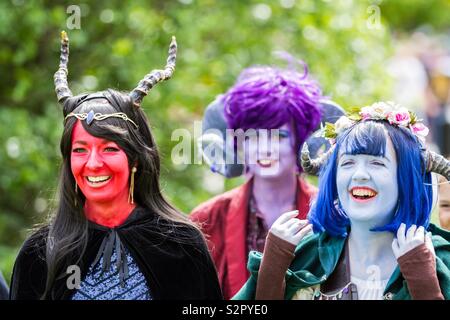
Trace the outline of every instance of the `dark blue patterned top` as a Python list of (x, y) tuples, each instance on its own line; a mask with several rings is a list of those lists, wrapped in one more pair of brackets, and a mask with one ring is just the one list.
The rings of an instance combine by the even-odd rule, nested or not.
[(119, 275), (116, 264), (117, 257), (115, 249), (111, 257), (111, 266), (110, 271), (101, 275), (103, 260), (103, 256), (95, 266), (91, 266), (85, 279), (81, 282), (79, 290), (72, 296), (72, 300), (153, 300), (144, 275), (140, 271), (137, 265), (128, 251), (126, 251), (126, 255), (129, 272), (129, 276), (125, 280), (125, 285), (121, 286)]

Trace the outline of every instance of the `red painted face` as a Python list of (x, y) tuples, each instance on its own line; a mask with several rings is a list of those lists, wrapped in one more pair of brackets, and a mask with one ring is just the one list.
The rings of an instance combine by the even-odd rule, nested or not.
[(126, 153), (114, 142), (95, 137), (88, 133), (83, 127), (80, 121), (77, 121), (73, 129), (72, 136), (71, 169), (79, 188), (86, 198), (87, 202), (102, 204), (110, 203), (119, 208), (127, 205), (129, 181), (129, 177), (130, 171)]

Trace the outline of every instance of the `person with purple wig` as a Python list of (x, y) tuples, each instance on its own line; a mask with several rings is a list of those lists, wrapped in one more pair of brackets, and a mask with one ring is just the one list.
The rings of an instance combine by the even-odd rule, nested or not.
[(255, 66), (243, 70), (234, 86), (216, 100), (215, 105), (219, 105), (220, 112), (228, 129), (245, 133), (245, 139), (235, 141), (235, 148), (241, 151), (246, 182), (237, 188), (215, 197), (200, 205), (192, 211), (191, 218), (200, 224), (208, 240), (211, 253), (217, 269), (224, 297), (229, 300), (246, 281), (249, 275), (246, 269), (247, 257), (251, 250), (263, 251), (268, 230), (281, 213), (290, 210), (298, 210), (298, 217), (303, 220), (309, 210), (310, 199), (316, 194), (316, 188), (306, 182), (301, 175), (301, 169), (298, 158), (302, 144), (317, 127), (321, 119), (321, 103), (322, 95), (320, 86), (309, 77), (306, 64), (304, 64), (304, 72), (298, 72), (293, 68), (285, 69), (269, 66)]

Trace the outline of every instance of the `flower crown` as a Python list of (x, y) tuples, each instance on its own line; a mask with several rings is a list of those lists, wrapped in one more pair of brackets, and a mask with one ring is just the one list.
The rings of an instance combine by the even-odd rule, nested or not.
[(323, 137), (330, 139), (334, 139), (341, 133), (358, 122), (368, 120), (383, 120), (387, 121), (392, 125), (409, 129), (419, 140), (423, 145), (425, 142), (425, 137), (428, 135), (429, 129), (423, 124), (421, 119), (418, 119), (415, 113), (391, 101), (385, 102), (377, 102), (369, 106), (365, 106), (359, 110), (354, 110), (350, 112), (349, 116), (343, 116), (338, 119), (335, 124), (330, 123), (326, 123), (323, 129)]

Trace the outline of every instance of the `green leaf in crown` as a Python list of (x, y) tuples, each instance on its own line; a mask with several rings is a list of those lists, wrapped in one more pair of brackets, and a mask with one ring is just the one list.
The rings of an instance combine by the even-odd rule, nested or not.
[(337, 135), (335, 131), (335, 125), (331, 123), (327, 122), (325, 123), (324, 132), (324, 137), (329, 139), (333, 139), (336, 138)]

